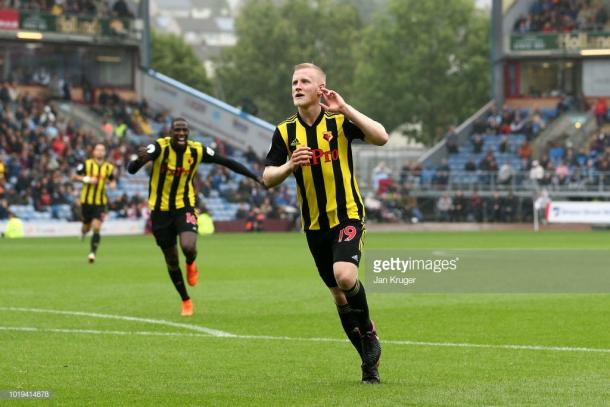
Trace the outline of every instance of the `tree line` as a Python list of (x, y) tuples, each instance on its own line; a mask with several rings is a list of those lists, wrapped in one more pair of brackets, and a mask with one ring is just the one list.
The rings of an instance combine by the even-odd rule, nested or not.
[[(475, 8), (473, 0), (389, 0), (372, 16), (362, 16), (364, 2), (345, 0), (249, 0), (242, 5), (234, 26), (239, 40), (236, 45), (223, 51), (216, 62), (215, 95), (231, 104), (253, 103), (258, 109), (257, 116), (276, 124), (294, 113), (290, 91), (292, 67), (299, 62), (314, 62), (327, 72), (327, 86), (340, 92), (348, 102), (385, 125), (391, 131), (404, 123), (422, 123), (422, 132), (415, 136), (429, 146), (442, 137), (448, 126), (462, 121), (477, 110), (489, 99), (490, 80), (489, 57), (489, 41), (490, 19), (487, 13)], [(183, 55), (177, 62), (167, 48), (185, 50), (174, 42), (159, 50), (158, 34), (153, 41), (153, 68), (157, 68), (156, 61), (163, 60), (165, 71), (158, 70), (208, 93), (212, 93), (211, 82), (192, 59)]]

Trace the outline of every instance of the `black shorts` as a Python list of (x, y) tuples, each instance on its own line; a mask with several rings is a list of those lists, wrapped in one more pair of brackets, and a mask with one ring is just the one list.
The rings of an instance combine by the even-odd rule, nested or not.
[(349, 220), (338, 225), (328, 230), (315, 231), (306, 231), (306, 236), (309, 248), (314, 260), (319, 273), (325, 284), (330, 288), (337, 287), (333, 269), (333, 264), (340, 261), (349, 262), (358, 266), (361, 258), (361, 251), (366, 231), (363, 221), (357, 220)]
[(95, 219), (102, 221), (105, 219), (106, 209), (105, 205), (99, 205), (81, 204), (81, 217), (83, 224), (89, 224)]
[(192, 208), (183, 208), (173, 211), (152, 211), (151, 215), (152, 231), (158, 245), (163, 249), (171, 247), (177, 244), (177, 235), (183, 232), (192, 232), (197, 233), (198, 229), (197, 222), (197, 212)]

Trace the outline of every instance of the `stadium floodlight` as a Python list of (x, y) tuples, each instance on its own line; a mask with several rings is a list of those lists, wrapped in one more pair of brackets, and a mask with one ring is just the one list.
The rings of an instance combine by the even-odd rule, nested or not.
[(579, 52), (583, 56), (610, 56), (610, 49), (584, 49)]
[(43, 34), (39, 32), (38, 32), (18, 31), (20, 32), (17, 32), (16, 36), (18, 39), (31, 40), (42, 40), (43, 38)]

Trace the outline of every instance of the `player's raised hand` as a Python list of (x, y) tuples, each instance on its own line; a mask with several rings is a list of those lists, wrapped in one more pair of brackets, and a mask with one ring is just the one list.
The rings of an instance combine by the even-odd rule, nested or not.
[(330, 90), (323, 86), (321, 86), (320, 89), (322, 91), (325, 103), (320, 102), (321, 107), (325, 110), (334, 113), (343, 113), (346, 106), (346, 103), (340, 94), (335, 91)]
[(294, 171), (298, 166), (305, 165), (309, 165), (312, 155), (311, 148), (306, 146), (299, 146), (293, 153), (290, 161)]

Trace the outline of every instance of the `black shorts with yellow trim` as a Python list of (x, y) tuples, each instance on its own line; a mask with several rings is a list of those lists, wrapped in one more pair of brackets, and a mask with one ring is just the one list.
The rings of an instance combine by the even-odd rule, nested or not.
[(305, 232), (309, 248), (312, 255), (321, 278), (329, 288), (337, 287), (332, 265), (337, 262), (349, 262), (358, 266), (361, 258), (361, 252), (365, 237), (366, 231), (363, 221), (359, 220), (348, 220), (328, 230), (311, 230)]
[(81, 204), (81, 219), (83, 224), (89, 224), (95, 219), (102, 221), (104, 220), (106, 213), (106, 205), (101, 205)]
[(151, 211), (152, 232), (156, 240), (157, 245), (163, 249), (171, 247), (177, 244), (177, 236), (183, 232), (192, 232), (197, 233), (198, 230), (197, 219), (198, 212), (193, 208), (183, 208), (171, 211)]

